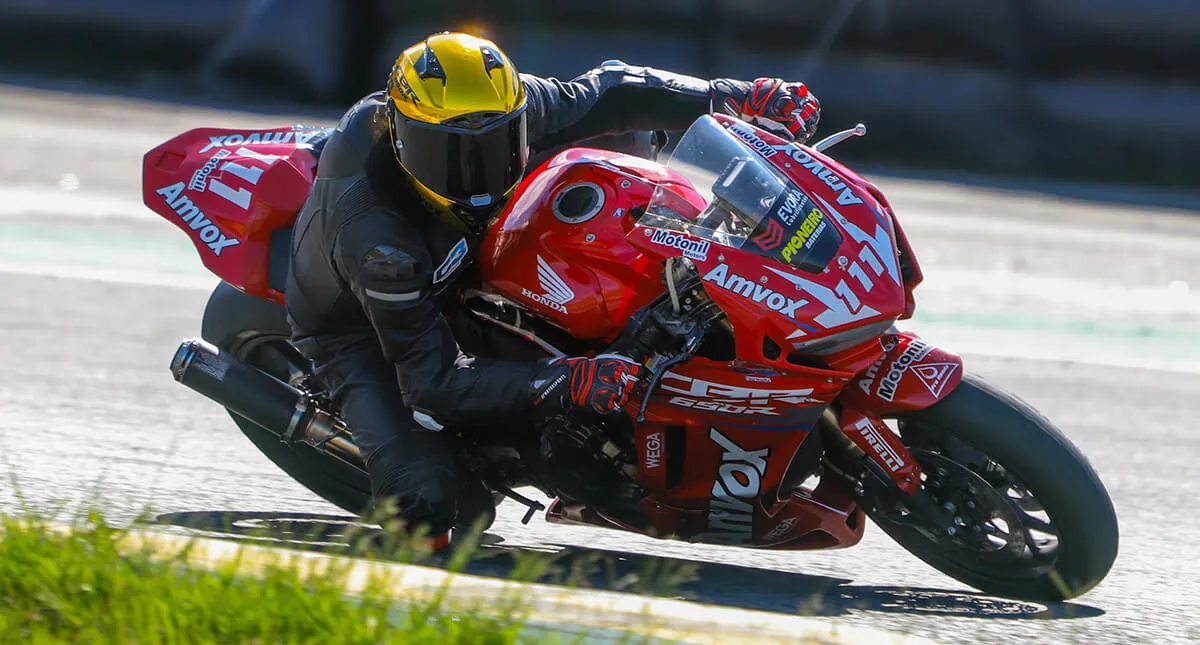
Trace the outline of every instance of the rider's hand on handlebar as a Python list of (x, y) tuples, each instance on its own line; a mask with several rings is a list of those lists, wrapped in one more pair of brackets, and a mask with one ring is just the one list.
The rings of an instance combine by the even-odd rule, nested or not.
[(809, 91), (805, 84), (797, 82), (786, 82), (778, 78), (758, 78), (753, 83), (728, 79), (719, 79), (713, 82), (713, 110), (720, 110), (788, 139), (805, 142), (815, 133), (820, 115), (820, 103)]
[(572, 405), (601, 414), (609, 414), (620, 411), (637, 389), (646, 371), (642, 365), (624, 356), (613, 354), (604, 354), (591, 358), (559, 358), (549, 361), (533, 380), (534, 406), (542, 414), (553, 414), (561, 411)]

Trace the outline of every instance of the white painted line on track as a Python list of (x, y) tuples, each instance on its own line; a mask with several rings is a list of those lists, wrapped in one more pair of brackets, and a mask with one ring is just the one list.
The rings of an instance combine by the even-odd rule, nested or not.
[(1200, 374), (1200, 346), (1179, 347), (1178, 341), (1095, 336), (1085, 337), (1063, 332), (1058, 333), (978, 326), (965, 326), (915, 321), (902, 321), (899, 328), (913, 331), (933, 344), (957, 354), (1020, 360), (1064, 362), (1129, 369), (1142, 369), (1177, 373)]
[(0, 261), (0, 274), (5, 274), (50, 277), (68, 280), (83, 280), (135, 285), (166, 287), (193, 290), (211, 291), (220, 281), (217, 277), (192, 274), (169, 274), (127, 270), (48, 264), (15, 263)]
[(90, 219), (114, 218), (147, 221), (160, 218), (140, 201), (129, 196), (83, 190), (71, 191), (41, 186), (15, 185), (0, 185), (0, 217), (10, 217), (34, 215), (46, 215)]
[(1150, 285), (1127, 285), (1048, 274), (1020, 273), (1004, 270), (985, 271), (944, 266), (925, 267), (925, 280), (915, 291), (918, 307), (930, 297), (949, 295), (973, 307), (980, 301), (993, 301), (1005, 297), (1047, 301), (1059, 309), (1069, 308), (1094, 313), (1125, 314), (1186, 314), (1200, 316), (1200, 292), (1191, 291), (1191, 285), (1181, 281), (1174, 284)]

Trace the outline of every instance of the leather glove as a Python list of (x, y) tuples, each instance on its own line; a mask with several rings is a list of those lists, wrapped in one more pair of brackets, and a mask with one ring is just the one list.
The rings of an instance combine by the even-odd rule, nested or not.
[(765, 129), (784, 138), (805, 143), (816, 131), (820, 115), (820, 103), (803, 82), (786, 82), (778, 78), (759, 78), (752, 82), (729, 79), (717, 79), (712, 82), (712, 111), (719, 110)]
[(615, 354), (604, 354), (591, 358), (556, 358), (546, 363), (531, 382), (534, 407), (540, 414), (549, 415), (564, 411), (571, 405), (603, 415), (618, 412), (624, 407), (637, 389), (646, 370), (643, 366), (626, 357)]

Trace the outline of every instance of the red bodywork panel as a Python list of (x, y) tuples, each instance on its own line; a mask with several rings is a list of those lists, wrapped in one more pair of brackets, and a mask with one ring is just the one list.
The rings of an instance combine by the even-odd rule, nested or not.
[(272, 130), (239, 130), (203, 128), (187, 131), (146, 153), (143, 164), (143, 198), (146, 205), (191, 236), (205, 266), (224, 281), (249, 294), (282, 304), (284, 295), (268, 284), (272, 232), (291, 226), (312, 185), (317, 159), (306, 142), (322, 134), (323, 130), (307, 128), (280, 128)]
[[(841, 405), (843, 431), (910, 492), (920, 480), (920, 469), (881, 416), (926, 407), (948, 394), (961, 380), (961, 359), (894, 330), (892, 323), (912, 315), (921, 271), (888, 203), (874, 186), (835, 161), (807, 147), (790, 145), (765, 131), (719, 115), (717, 121), (792, 180), (802, 190), (804, 210), (789, 223), (770, 221), (739, 250), (686, 234), (636, 224), (658, 187), (683, 212), (699, 212), (707, 203), (685, 178), (657, 163), (608, 151), (580, 148), (562, 152), (528, 174), (483, 241), (479, 253), (483, 288), (505, 297), (539, 317), (599, 347), (616, 337), (632, 314), (664, 292), (661, 269), (667, 257), (685, 255), (696, 265), (708, 295), (726, 312), (734, 332), (737, 359), (721, 362), (697, 357), (668, 371), (646, 407), (646, 420), (635, 428), (640, 483), (652, 492), (640, 502), (655, 536), (706, 542), (785, 549), (833, 548), (855, 545), (864, 531), (864, 513), (832, 476), (799, 490), (792, 470), (815, 423), (833, 400)], [(144, 203), (191, 236), (206, 266), (225, 281), (247, 293), (278, 303), (284, 296), (267, 284), (272, 233), (291, 226), (311, 187), (317, 160), (308, 142), (324, 134), (321, 129), (281, 128), (269, 131), (198, 129), (183, 134), (146, 153), (144, 167)], [(791, 268), (778, 253), (820, 224), (837, 227), (842, 242), (828, 265), (818, 273)], [(547, 519), (636, 530), (585, 507), (553, 504)], [(795, 232), (803, 219), (808, 232)]]

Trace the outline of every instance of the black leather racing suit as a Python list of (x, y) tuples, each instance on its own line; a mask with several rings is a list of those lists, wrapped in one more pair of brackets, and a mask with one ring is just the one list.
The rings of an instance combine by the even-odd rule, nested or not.
[[(294, 345), (318, 364), (318, 374), (330, 390), (367, 462), (374, 500), (395, 498), (409, 523), (427, 523), (433, 536), (446, 531), (457, 521), (468, 525), (473, 518), (457, 517), (463, 495), (479, 494), (479, 482), (465, 482), (447, 434), (426, 429), (442, 425), (461, 428), (522, 423), (531, 406), (530, 383), (536, 364), (470, 358), (462, 352), (442, 311), (457, 282), (471, 276), (477, 240), (430, 213), (413, 193), (392, 154), (384, 110), (386, 95), (380, 91), (359, 101), (343, 117), (321, 152), (316, 181), (296, 224), (286, 298)], [(650, 69), (608, 63), (569, 82), (522, 75), (528, 103), (529, 142), (535, 153), (602, 135), (633, 131), (682, 129), (710, 109), (711, 82)]]

